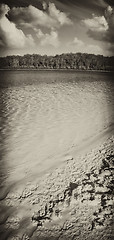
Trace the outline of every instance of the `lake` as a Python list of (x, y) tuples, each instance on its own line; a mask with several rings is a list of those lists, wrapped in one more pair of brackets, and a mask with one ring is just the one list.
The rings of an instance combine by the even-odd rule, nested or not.
[(27, 181), (34, 176), (34, 178), (39, 177), (46, 171), (49, 171), (50, 168), (60, 163), (63, 156), (69, 152), (71, 148), (81, 145), (83, 141), (86, 141), (93, 136), (96, 136), (103, 131), (113, 125), (114, 94), (113, 73), (93, 72), (79, 72), (66, 70), (56, 71), (27, 71), (0, 71), (0, 156), (0, 175), (1, 185), (10, 185), (18, 183), (18, 185)]

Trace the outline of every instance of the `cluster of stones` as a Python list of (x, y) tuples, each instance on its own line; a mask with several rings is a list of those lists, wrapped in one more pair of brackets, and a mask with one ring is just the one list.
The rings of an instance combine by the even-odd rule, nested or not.
[(64, 203), (64, 202), (68, 205), (70, 205), (71, 197), (74, 189), (78, 187), (79, 186), (75, 183), (70, 183), (68, 189), (67, 187), (63, 193), (56, 194), (58, 195), (55, 197), (56, 198), (51, 200), (43, 206), (39, 211), (38, 209), (38, 212), (33, 214), (32, 219), (33, 220), (38, 222), (38, 226), (42, 226), (43, 221), (47, 220), (51, 220), (51, 218), (53, 214), (57, 216), (59, 216), (61, 209), (60, 211), (59, 205), (60, 203)]
[(113, 150), (112, 152), (104, 154), (104, 158), (102, 159), (102, 163), (99, 169), (97, 170), (94, 169), (87, 173), (85, 175), (81, 181), (71, 182), (70, 182), (68, 187), (62, 192), (58, 193), (54, 200), (52, 197), (49, 202), (45, 203), (43, 207), (33, 214), (32, 219), (32, 220), (37, 222), (37, 226), (42, 226), (43, 222), (47, 220), (51, 221), (53, 219), (53, 215), (58, 216), (60, 216), (61, 212), (60, 204), (64, 205), (68, 207), (72, 201), (72, 199), (79, 201), (83, 204), (86, 200), (90, 205), (91, 203), (92, 202), (97, 201), (98, 209), (93, 214), (93, 219), (91, 223), (91, 230), (95, 228), (101, 227), (105, 224), (105, 220), (110, 220), (112, 219), (113, 199), (113, 173), (114, 167), (113, 169), (114, 161), (114, 155)]
[(96, 211), (94, 213), (94, 218), (92, 224), (92, 228), (97, 228), (101, 227), (105, 225), (105, 221), (112, 221), (113, 215), (113, 186), (114, 182), (113, 178), (114, 164), (114, 155), (112, 151), (109, 156), (108, 154), (102, 161), (102, 164), (100, 169), (99, 170), (99, 174), (97, 177), (97, 182), (95, 188), (95, 197), (98, 196), (99, 196), (100, 202), (100, 208)]
[(93, 214), (93, 220), (91, 224), (91, 230), (94, 228), (98, 228), (104, 226), (106, 221), (112, 220), (113, 210), (113, 186), (114, 182), (113, 178), (114, 164), (114, 155), (113, 150), (112, 152), (103, 158), (102, 161), (101, 168), (100, 166), (99, 170), (94, 170), (84, 175), (86, 176), (82, 181), (81, 185), (74, 191), (73, 195), (76, 200), (80, 199), (81, 202), (88, 201), (88, 204), (91, 204), (91, 202), (96, 202), (98, 209)]

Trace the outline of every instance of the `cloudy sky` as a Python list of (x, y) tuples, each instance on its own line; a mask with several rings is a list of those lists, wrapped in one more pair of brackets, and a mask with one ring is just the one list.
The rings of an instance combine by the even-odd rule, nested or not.
[(22, 55), (27, 53), (31, 54), (35, 53), (45, 55), (43, 54), (52, 55), (71, 52), (82, 52), (107, 55), (114, 55), (114, 0), (43, 0), (0, 0), (0, 56), (3, 56), (16, 54)]

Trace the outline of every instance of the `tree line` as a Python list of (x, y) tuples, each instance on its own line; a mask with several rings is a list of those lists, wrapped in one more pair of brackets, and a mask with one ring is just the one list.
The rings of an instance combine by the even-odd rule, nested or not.
[(50, 56), (44, 55), (42, 56), (38, 54), (27, 54), (23, 56), (16, 55), (4, 57), (0, 57), (0, 69), (67, 69), (86, 70), (98, 70), (113, 71), (114, 69), (114, 56), (108, 57), (106, 57), (102, 55), (98, 55), (82, 53), (75, 53), (77, 54), (71, 53), (67, 53), (69, 54), (63, 54), (54, 56)]

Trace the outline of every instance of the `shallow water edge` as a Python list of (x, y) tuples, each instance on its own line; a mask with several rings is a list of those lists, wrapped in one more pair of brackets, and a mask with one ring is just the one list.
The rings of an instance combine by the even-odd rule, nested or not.
[(9, 190), (11, 191), (3, 196), (0, 202), (0, 209), (1, 213), (0, 218), (0, 234), (2, 240), (8, 239), (9, 240), (21, 240), (28, 239), (33, 240), (58, 239), (62, 240), (71, 239), (86, 239), (87, 235), (89, 239), (108, 239), (108, 236), (112, 237), (112, 185), (114, 153), (114, 135), (111, 134), (109, 139), (109, 132), (101, 137), (100, 142), (95, 143), (90, 152), (90, 145), (86, 152), (77, 156), (67, 155), (62, 165), (55, 168), (50, 172), (47, 173), (39, 179), (36, 178), (33, 182), (28, 182), (24, 188), (20, 189), (16, 186)]

